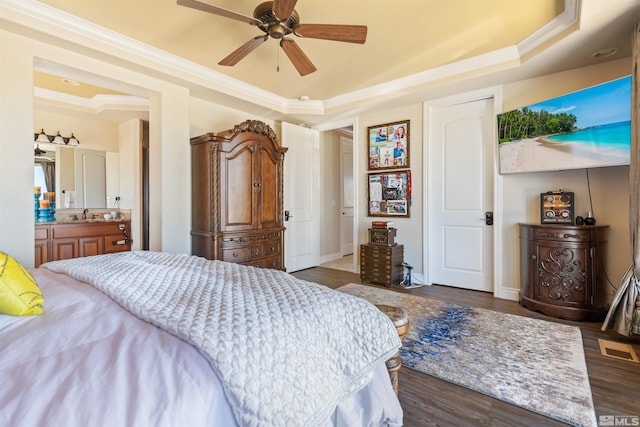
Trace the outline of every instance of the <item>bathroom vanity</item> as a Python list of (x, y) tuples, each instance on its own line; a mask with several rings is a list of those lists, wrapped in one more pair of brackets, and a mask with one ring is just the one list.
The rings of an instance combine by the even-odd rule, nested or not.
[(34, 266), (37, 267), (45, 262), (131, 250), (131, 224), (130, 220), (79, 220), (77, 221), (60, 223), (56, 222), (44, 223), (36, 223), (35, 228), (35, 255)]

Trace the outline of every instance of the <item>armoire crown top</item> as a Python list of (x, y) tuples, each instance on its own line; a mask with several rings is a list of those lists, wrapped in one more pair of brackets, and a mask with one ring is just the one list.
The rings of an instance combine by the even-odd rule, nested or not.
[(231, 139), (233, 139), (237, 134), (245, 132), (250, 132), (264, 135), (268, 137), (274, 141), (279, 144), (278, 138), (274, 130), (270, 126), (263, 122), (258, 120), (247, 120), (243, 122), (234, 126), (232, 133)]

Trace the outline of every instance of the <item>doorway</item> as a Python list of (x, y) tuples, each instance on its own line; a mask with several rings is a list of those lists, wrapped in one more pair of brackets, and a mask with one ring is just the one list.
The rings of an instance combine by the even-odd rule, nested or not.
[(495, 117), (492, 97), (460, 103), (428, 106), (425, 110), (428, 117), (428, 168), (427, 181), (428, 196), (427, 243), (427, 259), (429, 283), (433, 283), (488, 292), (493, 292), (493, 274), (494, 234), (492, 220), (494, 202), (493, 191), (495, 139)]
[(353, 255), (354, 251), (354, 242), (353, 238), (354, 224), (354, 201), (353, 158), (353, 140), (340, 135), (340, 174), (341, 178), (340, 191), (340, 212), (341, 216), (340, 225), (340, 240), (341, 254), (343, 258), (348, 255)]
[(349, 124), (321, 131), (321, 233), (320, 242), (322, 267), (352, 272), (357, 271), (354, 257), (355, 243), (354, 235), (355, 229), (355, 195), (353, 125)]

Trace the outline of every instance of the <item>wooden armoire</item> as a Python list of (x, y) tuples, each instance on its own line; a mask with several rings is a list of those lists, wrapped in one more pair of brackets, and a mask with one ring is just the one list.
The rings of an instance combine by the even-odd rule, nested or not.
[(284, 270), (283, 175), (283, 164), (286, 148), (280, 146), (275, 132), (266, 124), (260, 121), (248, 120), (227, 131), (216, 133), (208, 133), (191, 139), (192, 193), (192, 254), (212, 259), (234, 262), (259, 267)]

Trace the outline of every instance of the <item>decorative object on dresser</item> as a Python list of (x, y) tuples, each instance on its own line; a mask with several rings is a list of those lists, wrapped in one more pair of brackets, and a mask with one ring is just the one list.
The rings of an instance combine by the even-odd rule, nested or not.
[(540, 193), (541, 221), (542, 224), (563, 224), (574, 225), (574, 192), (565, 192), (561, 189), (556, 192), (551, 191), (544, 193)]
[(360, 279), (364, 282), (380, 283), (390, 287), (397, 285), (403, 281), (403, 261), (404, 249), (403, 245), (395, 244), (391, 246), (387, 246), (378, 244), (362, 244), (360, 247)]
[(387, 246), (391, 246), (395, 245), (396, 230), (393, 226), (393, 221), (373, 221), (372, 226), (369, 230), (369, 244), (377, 244)]
[(35, 260), (34, 264), (36, 268), (46, 262), (88, 256), (119, 252), (130, 251), (132, 241), (129, 237), (131, 230), (130, 220), (124, 221), (94, 222), (63, 223), (59, 224), (35, 224)]
[(520, 304), (527, 308), (553, 317), (579, 321), (583, 320), (594, 321), (602, 321), (607, 311), (605, 296), (605, 283), (602, 262), (605, 242), (604, 233), (608, 226), (584, 226), (519, 224), (520, 236), (520, 258), (521, 280)]
[(287, 147), (281, 147), (274, 131), (266, 124), (260, 121), (248, 120), (227, 131), (216, 133), (208, 133), (191, 139), (192, 189), (192, 254), (214, 259), (267, 268), (284, 270), (283, 163)]

